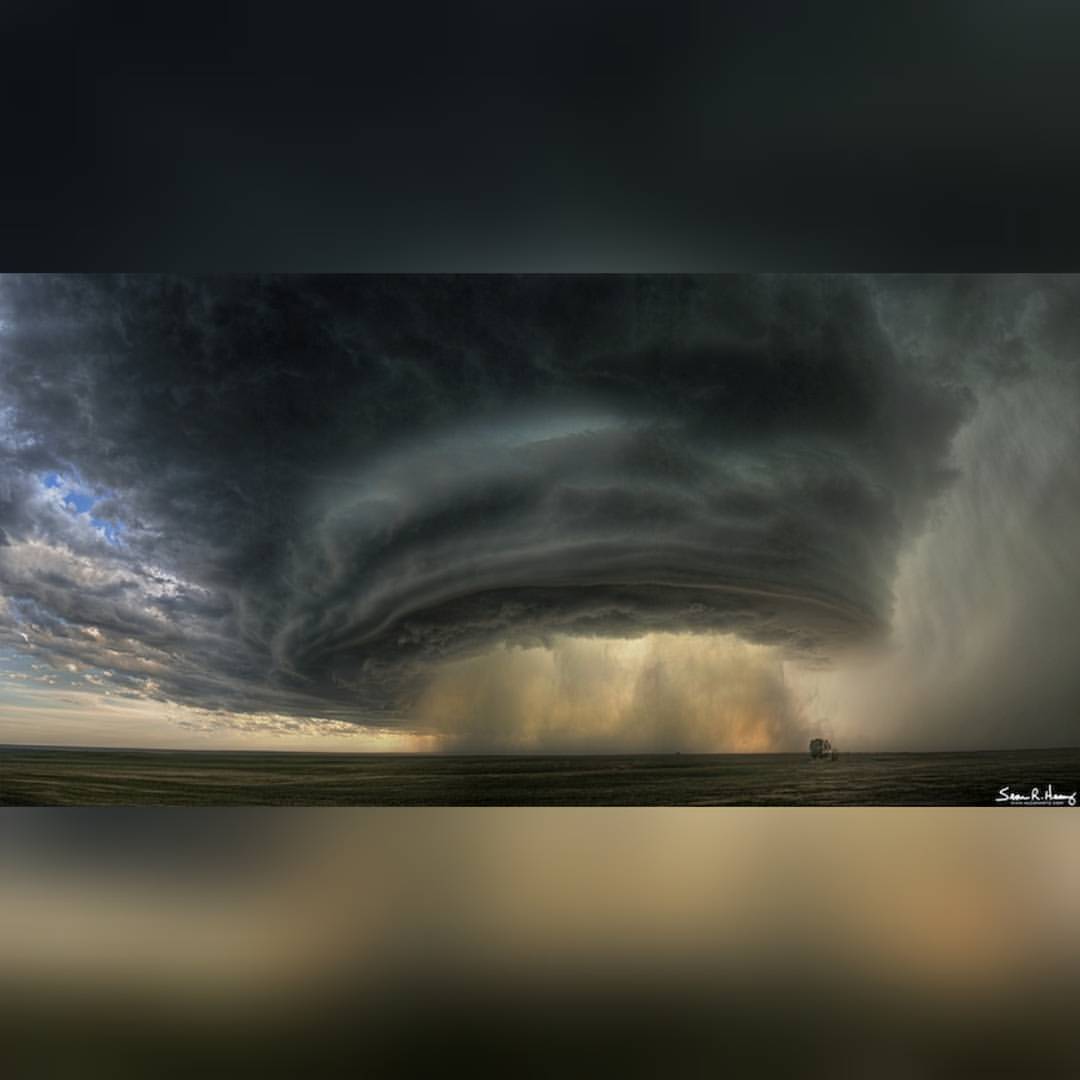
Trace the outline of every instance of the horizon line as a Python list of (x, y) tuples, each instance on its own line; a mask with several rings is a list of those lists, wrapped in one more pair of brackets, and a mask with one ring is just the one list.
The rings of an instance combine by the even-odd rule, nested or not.
[[(361, 756), (432, 757), (668, 757), (676, 756), (697, 757), (730, 756), (804, 756), (808, 750), (741, 751), (655, 750), (650, 751), (524, 750), (460, 750), (448, 751), (291, 749), (170, 747), (94, 746), (75, 744), (16, 744), (0, 743), (0, 753), (11, 751), (54, 751), (193, 754), (248, 754), (303, 755), (329, 757)], [(1030, 746), (909, 750), (893, 750), (887, 749), (839, 751), (839, 757), (881, 754), (952, 754), (1080, 751), (1080, 745)]]

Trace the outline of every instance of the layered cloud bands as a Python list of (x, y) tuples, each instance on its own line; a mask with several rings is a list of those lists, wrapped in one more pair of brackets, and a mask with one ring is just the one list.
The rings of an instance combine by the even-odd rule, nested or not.
[[(974, 397), (955, 369), (910, 358), (882, 328), (880, 287), (842, 279), (649, 278), (329, 278), (265, 279), (8, 279), (0, 287), (0, 581), (3, 643), (48, 665), (102, 680), (117, 691), (214, 709), (440, 727), (431, 705), (486, 654), (529, 669), (539, 648), (589, 649), (586, 639), (632, 641), (646, 635), (733, 634), (743, 649), (820, 664), (882, 635), (889, 623), (898, 553), (949, 481), (948, 448)], [(555, 741), (572, 741), (569, 721), (556, 723)]]

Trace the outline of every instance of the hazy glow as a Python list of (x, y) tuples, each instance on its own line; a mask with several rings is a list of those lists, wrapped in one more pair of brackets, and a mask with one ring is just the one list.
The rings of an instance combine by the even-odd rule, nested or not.
[(782, 654), (778, 649), (746, 643), (733, 635), (685, 635), (658, 633), (627, 640), (557, 637), (550, 644), (524, 648), (500, 647), (478, 656), (444, 665), (416, 703), (413, 716), (419, 728), (438, 734), (444, 748), (521, 750), (755, 752), (792, 750), (802, 743), (802, 722), (785, 686)]
[(1073, 682), (1062, 675), (1074, 668), (1077, 574), (1074, 539), (1080, 532), (1080, 466), (1073, 451), (1080, 433), (1075, 377), (1026, 379), (985, 396), (973, 420), (959, 432), (953, 448), (957, 477), (925, 532), (901, 554), (894, 588), (895, 602), (891, 638), (886, 647), (850, 654), (829, 671), (793, 670), (792, 687), (816, 714), (826, 715), (842, 744), (851, 748), (918, 749), (1073, 745), (1076, 737), (1062, 736), (1060, 718)]
[(402, 731), (368, 727), (322, 718), (301, 718), (271, 714), (236, 714), (197, 709), (137, 696), (120, 696), (94, 685), (92, 675), (81, 676), (90, 682), (86, 689), (58, 689), (54, 676), (44, 676), (40, 685), (17, 679), (0, 673), (0, 745), (56, 745), (207, 750), (283, 750), (322, 752), (388, 752), (424, 749), (425, 740)]
[[(132, 851), (130, 865), (114, 865), (126, 849), (115, 841), (104, 869), (77, 858), (43, 827), (26, 816), (5, 840), (6, 853), (27, 847), (0, 905), (8, 978), (35, 968), (59, 978), (146, 981), (226, 980), (253, 990), (288, 990), (297, 974), (378, 980), (389, 965), (419, 978), (446, 964), (476, 971), (501, 959), (535, 970), (546, 958), (575, 966), (593, 958), (600, 967), (704, 970), (723, 981), (766, 971), (792, 972), (823, 961), (848, 978), (858, 974), (931, 989), (977, 989), (977, 979), (1041, 978), (1080, 956), (1080, 939), (1072, 912), (1080, 880), (1070, 870), (1071, 833), (1062, 816), (1002, 815), (990, 831), (972, 814), (874, 808), (855, 814), (833, 809), (778, 814), (744, 809), (705, 815), (686, 809), (602, 812), (576, 808), (538, 811), (506, 808), (498, 815), (458, 809), (433, 814), (399, 809), (379, 810), (383, 828), (370, 828), (371, 812), (300, 811), (272, 829), (265, 819), (238, 816), (220, 834), (219, 849), (233, 852), (238, 878), (231, 879), (206, 845), (205, 863), (185, 868), (177, 854), (165, 862), (174, 874), (154, 876)], [(179, 814), (162, 823), (165, 836), (199, 826)], [(64, 918), (59, 900), (77, 883), (82, 902)], [(133, 965), (125, 941), (136, 941), (154, 962)], [(435, 893), (425, 885), (431, 874), (443, 875), (456, 887)], [(411, 948), (418, 926), (427, 927), (423, 955)], [(36, 930), (55, 921), (63, 936)], [(852, 864), (872, 871), (852, 877)]]

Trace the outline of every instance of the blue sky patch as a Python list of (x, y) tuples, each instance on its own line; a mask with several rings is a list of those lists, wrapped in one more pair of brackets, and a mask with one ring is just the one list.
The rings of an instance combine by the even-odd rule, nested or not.
[(63, 501), (66, 506), (78, 513), (84, 513), (90, 510), (97, 500), (87, 493), (78, 491), (69, 491), (64, 497)]
[[(61, 474), (53, 472), (42, 475), (41, 482), (46, 489), (65, 488), (62, 500), (63, 505), (73, 513), (82, 514), (90, 513), (95, 505), (101, 500), (78, 482), (70, 482)], [(90, 523), (103, 533), (105, 540), (111, 544), (119, 544), (124, 528), (122, 522), (95, 517), (91, 514)], [(104, 492), (105, 497), (111, 497), (113, 492)]]

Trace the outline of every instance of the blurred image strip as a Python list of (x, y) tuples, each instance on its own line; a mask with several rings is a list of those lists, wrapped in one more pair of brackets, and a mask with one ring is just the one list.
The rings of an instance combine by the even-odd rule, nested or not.
[(870, 810), (508, 809), (501, 812), (377, 808), (368, 810), (236, 811), (115, 810), (7, 811), (0, 846), (0, 1022), (5, 1078), (316, 1075), (933, 1077), (1067, 1074), (1079, 1058), (1074, 997), (1080, 981), (1080, 860), (1071, 816), (984, 810)]

